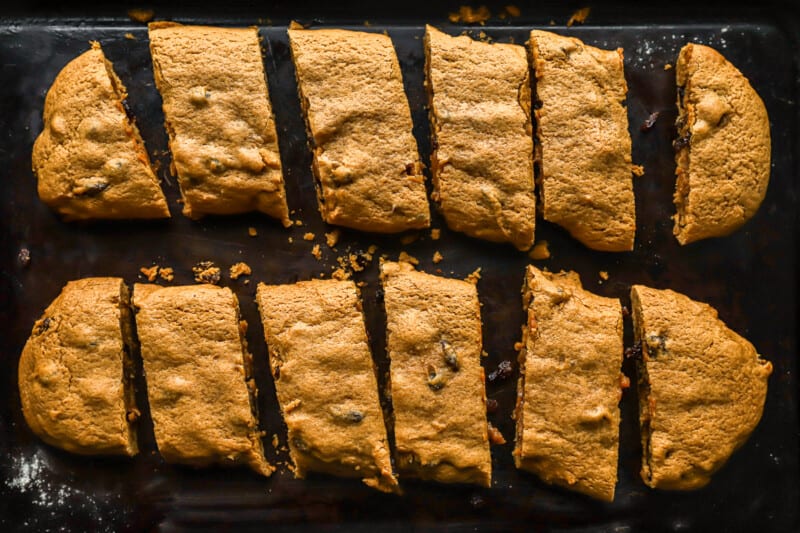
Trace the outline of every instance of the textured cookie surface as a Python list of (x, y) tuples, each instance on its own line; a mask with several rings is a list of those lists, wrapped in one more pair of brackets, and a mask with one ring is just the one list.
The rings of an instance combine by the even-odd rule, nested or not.
[(270, 364), (283, 416), (288, 429), (288, 441), (296, 477), (305, 477), (307, 471), (318, 471), (340, 476), (361, 478), (367, 485), (386, 492), (397, 491), (397, 481), (392, 472), (389, 447), (383, 415), (378, 396), (378, 387), (357, 292), (353, 281), (313, 280), (289, 285), (258, 285), (257, 297), (270, 357)]
[(684, 244), (710, 237), (725, 236), (739, 228), (756, 213), (766, 193), (770, 176), (771, 146), (769, 119), (763, 102), (746, 78), (718, 52), (710, 47), (696, 44), (688, 44), (681, 49), (676, 66), (676, 79), (679, 89), (678, 105), (679, 115), (677, 122), (679, 136), (676, 146), (677, 179), (674, 200), (676, 207), (673, 232), (680, 243)]
[(47, 443), (74, 453), (85, 454), (134, 455), (138, 452), (135, 431), (129, 423), (138, 416), (132, 392), (127, 386), (133, 371), (127, 355), (130, 339), (128, 291), (121, 278), (86, 278), (68, 283), (35, 324), (32, 333), (23, 350), (19, 363), (18, 382), (23, 413), (30, 428)]
[(319, 208), (326, 222), (361, 230), (388, 233), (429, 226), (430, 218), (421, 165), (414, 137), (409, 106), (404, 90), (399, 63), (390, 38), (382, 34), (337, 30), (312, 30), (290, 29), (288, 33), (295, 66), (300, 96), (313, 149), (313, 168), (318, 187)]
[(106, 59), (99, 44), (93, 42), (91, 49), (68, 63), (57, 76), (46, 96), (43, 117), (45, 127), (35, 141), (32, 154), (32, 166), (38, 180), (38, 193), (42, 201), (63, 216), (65, 220), (157, 218), (169, 217), (166, 199), (150, 166), (148, 156), (136, 126), (126, 114), (122, 104), (127, 91)]
[(250, 375), (250, 356), (243, 344), (243, 330), (247, 325), (239, 319), (237, 299), (230, 289), (209, 285), (161, 287), (156, 285), (135, 284), (133, 296), (137, 328), (157, 446), (166, 461), (198, 466), (246, 464), (262, 475), (269, 476), (275, 469), (265, 460), (255, 410), (255, 385)]
[(768, 378), (772, 371), (771, 363), (760, 358), (752, 344), (725, 326), (713, 308), (670, 290), (658, 290), (635, 284), (631, 290), (635, 338), (641, 346), (642, 358), (639, 364), (639, 393), (643, 456), (641, 476), (648, 486), (667, 489), (696, 489), (708, 483), (712, 474), (721, 467), (735, 450), (743, 444), (760, 420), (766, 396)]
[(427, 87), (429, 94), (433, 149), (431, 162), (435, 197), (449, 227), (472, 236), (493, 241), (510, 242), (519, 249), (526, 250), (533, 244), (535, 223), (535, 205), (533, 171), (533, 142), (531, 129), (529, 68), (524, 46), (509, 44), (491, 44), (474, 40), (467, 36), (452, 37), (428, 25), (425, 38)]
[(475, 285), (464, 281), (439, 277), (415, 271), (410, 264), (386, 262), (381, 266), (387, 322), (387, 351), (390, 358), (391, 392), (394, 414), (396, 461), (400, 474), (447, 483), (467, 483), (491, 486), (491, 461), (488, 436), (484, 374), (481, 364), (481, 323), (479, 302)]
[(529, 320), (523, 328), (523, 345), (519, 356), (520, 376), (516, 413), (517, 433), (514, 455), (516, 467), (536, 473), (544, 480), (607, 501), (614, 500), (617, 472), (620, 414), (618, 405), (627, 380), (621, 372), (623, 353), (623, 333), (622, 310), (618, 300), (599, 296), (584, 290), (576, 272), (553, 274), (528, 266), (523, 297)]
[(535, 111), (537, 122), (537, 155), (541, 164), (540, 187), (542, 217), (567, 229), (571, 235), (590, 248), (603, 251), (627, 251), (633, 249), (635, 230), (635, 208), (632, 179), (631, 143), (626, 109), (623, 105), (627, 90), (624, 74), (622, 49), (603, 50), (586, 45), (577, 39), (534, 29), (529, 42), (535, 73), (536, 101), (542, 105)]
[(196, 26), (183, 26), (172, 23), (150, 23), (149, 33), (155, 80), (162, 97), (164, 114), (173, 158), (173, 168), (177, 175), (184, 202), (184, 214), (195, 219), (210, 214), (232, 214), (258, 210), (282, 221), (284, 225), (290, 224), (274, 120), (269, 98), (257, 28), (223, 28)]

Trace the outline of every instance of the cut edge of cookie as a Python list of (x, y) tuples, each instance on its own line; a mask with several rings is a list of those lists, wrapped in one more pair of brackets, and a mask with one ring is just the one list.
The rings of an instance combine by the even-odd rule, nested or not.
[(650, 448), (651, 444), (651, 425), (652, 415), (655, 407), (650, 400), (650, 384), (646, 364), (650, 356), (648, 346), (644, 339), (644, 321), (641, 302), (639, 298), (636, 284), (630, 289), (631, 307), (631, 314), (633, 325), (634, 340), (641, 348), (641, 356), (636, 357), (637, 377), (637, 387), (639, 406), (639, 421), (642, 452), (641, 469), (641, 477), (645, 484), (651, 488), (655, 487), (652, 477), (651, 458)]
[(135, 345), (133, 330), (133, 315), (131, 305), (130, 289), (124, 281), (120, 279), (119, 312), (119, 319), (122, 338), (122, 378), (126, 421), (128, 429), (128, 445), (126, 449), (126, 454), (133, 456), (139, 453), (138, 442), (137, 421), (141, 415), (136, 403), (134, 382), (136, 369), (132, 356)]

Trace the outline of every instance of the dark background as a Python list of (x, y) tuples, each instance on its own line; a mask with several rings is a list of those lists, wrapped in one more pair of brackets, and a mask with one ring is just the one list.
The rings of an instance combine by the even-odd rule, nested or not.
[[(518, 3), (520, 18), (497, 18), (502, 4), (488, 6), (494, 16), (483, 26), (449, 24), (447, 17), (460, 3), (358, 4), (315, 5), (228, 2), (154, 6), (156, 19), (223, 25), (259, 25), (264, 42), (265, 62), (277, 124), (292, 217), (304, 223), (287, 230), (260, 214), (208, 218), (196, 223), (181, 216), (176, 181), (168, 175), (169, 161), (159, 97), (154, 87), (145, 25), (129, 20), (124, 6), (35, 3), (6, 8), (0, 23), (0, 390), (0, 524), (11, 530), (327, 530), (370, 531), (377, 530), (772, 531), (798, 531), (798, 460), (796, 292), (798, 137), (798, 25), (787, 3), (729, 4), (723, 9), (683, 2), (640, 6), (624, 3), (594, 5), (586, 25), (567, 29), (564, 24), (579, 3)], [(633, 282), (674, 289), (714, 306), (729, 326), (746, 337), (775, 365), (763, 418), (749, 440), (703, 490), (685, 493), (652, 491), (640, 479), (636, 388), (623, 395), (617, 500), (608, 505), (548, 485), (513, 468), (513, 410), (517, 372), (514, 349), (524, 318), (519, 292), (528, 257), (510, 246), (482, 242), (449, 231), (435, 212), (432, 225), (442, 229), (442, 238), (434, 242), (426, 232), (384, 237), (345, 230), (335, 252), (323, 244), (326, 228), (317, 211), (308, 151), (284, 29), (291, 19), (315, 25), (389, 32), (398, 52), (421, 154), (428, 161), (430, 149), (423, 83), (422, 33), (427, 22), (454, 34), (466, 29), (501, 41), (523, 43), (533, 26), (575, 35), (596, 46), (625, 48), (628, 104), (634, 163), (645, 166), (645, 175), (636, 179), (637, 237), (633, 253), (612, 254), (590, 251), (551, 224), (537, 220), (537, 240), (549, 241), (552, 258), (535, 262), (540, 268), (576, 270), (589, 290), (628, 302), (628, 289)], [(317, 476), (295, 481), (285, 465), (289, 455), (269, 445), (273, 433), (286, 443), (253, 297), (257, 282), (279, 283), (330, 275), (339, 255), (366, 250), (373, 243), (391, 260), (403, 249), (420, 260), (420, 270), (462, 278), (479, 267), (487, 375), (503, 360), (515, 361), (512, 377), (487, 383), (487, 395), (500, 403), (489, 418), (509, 442), (493, 448), (494, 483), (491, 489), (403, 481), (405, 496), (382, 495), (354, 481)], [(268, 458), (280, 465), (273, 478), (263, 479), (245, 469), (191, 469), (164, 464), (156, 454), (143, 380), (137, 379), (139, 404), (145, 415), (140, 426), (141, 454), (134, 459), (79, 458), (44, 445), (29, 431), (21, 415), (16, 380), (18, 356), (35, 320), (68, 280), (89, 276), (121, 276), (129, 283), (143, 280), (138, 268), (158, 264), (175, 268), (175, 284), (193, 283), (191, 267), (201, 260), (212, 260), (225, 272), (221, 283), (235, 290), (250, 328), (246, 337), (254, 355)], [(174, 218), (155, 222), (65, 224), (38, 200), (30, 163), (31, 146), (42, 125), (41, 114), (45, 93), (60, 68), (88, 47), (88, 40), (99, 40), (129, 92), (128, 104), (161, 176)], [(680, 247), (671, 235), (675, 101), (674, 70), (663, 70), (688, 40), (712, 45), (729, 58), (750, 80), (766, 104), (772, 125), (773, 167), (768, 195), (754, 219), (733, 235)], [(386, 370), (384, 318), (375, 261), (353, 277), (367, 283), (361, 291), (373, 353), (380, 368)], [(228, 279), (227, 267), (243, 259), (254, 269), (249, 284)], [(651, 131), (641, 131), (641, 124), (653, 112), (661, 113)], [(635, 384), (634, 361), (626, 360), (623, 369)], [(324, 256), (319, 262), (309, 253), (318, 242)], [(23, 247), (31, 252), (27, 266), (17, 256)], [(437, 249), (445, 258), (437, 266), (431, 261)], [(317, 235), (313, 243), (302, 240), (307, 231)], [(626, 322), (626, 346), (633, 342)], [(401, 237), (419, 238), (404, 245)]]

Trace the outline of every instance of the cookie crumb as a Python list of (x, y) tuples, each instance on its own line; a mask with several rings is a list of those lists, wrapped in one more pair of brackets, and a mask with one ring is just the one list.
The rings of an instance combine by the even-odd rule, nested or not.
[(315, 234), (311, 232), (308, 232), (304, 234), (303, 239), (307, 241), (311, 241), (314, 240), (315, 236)]
[(641, 165), (633, 165), (631, 169), (633, 175), (637, 177), (641, 177), (644, 173), (644, 167)]
[(481, 278), (481, 267), (478, 267), (478, 268), (466, 277), (465, 280), (475, 285), (476, 285)]
[(599, 271), (599, 277), (600, 277), (602, 281), (606, 281), (609, 279), (609, 275), (607, 271)]
[(350, 273), (344, 269), (342, 268), (337, 268), (331, 275), (332, 278), (335, 279), (342, 281), (351, 279), (350, 278)]
[(500, 445), (506, 444), (506, 441), (501, 432), (490, 423), (492, 422), (487, 422), (488, 430), (488, 434), (489, 440), (491, 444)]
[(131, 33), (129, 32), (124, 34), (124, 37), (129, 40), (136, 40), (136, 37)]
[(321, 260), (322, 254), (319, 244), (315, 244), (312, 249), (311, 253), (318, 261)]
[(589, 16), (591, 10), (590, 7), (584, 7), (575, 11), (572, 15), (567, 22), (567, 27), (571, 27), (575, 24), (583, 24)]
[(221, 270), (211, 261), (201, 261), (192, 267), (195, 281), (202, 283), (216, 284), (220, 281), (221, 275)]
[(431, 229), (430, 234), (432, 240), (439, 240), (441, 235), (441, 230), (438, 228), (433, 228), (435, 229)]
[(155, 15), (153, 9), (148, 9), (134, 8), (127, 11), (128, 16), (132, 21), (142, 23), (147, 23), (153, 20)]
[(158, 265), (154, 265), (150, 267), (140, 267), (140, 271), (145, 277), (149, 282), (154, 282), (158, 274), (159, 267)]
[(434, 252), (432, 260), (435, 265), (439, 263), (443, 260), (443, 256), (438, 250)]
[(299, 226), (303, 226), (303, 224), (302, 220), (298, 219), (294, 221), (294, 225)]
[(663, 68), (666, 71), (671, 70), (673, 67), (673, 65), (669, 63), (666, 63)]
[(410, 255), (404, 251), (401, 251), (399, 255), (398, 260), (400, 262), (406, 262), (414, 265), (418, 265), (420, 261), (416, 258)]
[(232, 280), (235, 280), (244, 275), (251, 275), (252, 271), (250, 266), (244, 262), (238, 262), (230, 267), (229, 271), (229, 275)]
[(521, 351), (524, 345), (523, 344), (521, 341), (518, 341), (514, 343), (514, 347), (513, 347), (516, 352)]
[(273, 448), (277, 450), (279, 445), (279, 439), (277, 435), (278, 434), (273, 434), (272, 437), (271, 441)]
[(250, 226), (249, 228), (248, 226), (248, 235), (251, 237), (256, 237), (258, 234), (257, 229), (254, 227)]
[(170, 282), (174, 280), (174, 273), (173, 268), (169, 267), (163, 267), (159, 269), (159, 275), (164, 281)]
[(20, 266), (24, 268), (30, 264), (31, 257), (29, 248), (24, 247), (19, 250), (17, 258)]
[(477, 23), (484, 25), (491, 15), (487, 7), (483, 5), (474, 10), (471, 6), (460, 6), (457, 13), (449, 13), (448, 18), (451, 23)]
[(293, 237), (288, 237), (288, 239), (287, 239), (289, 244), (292, 244), (293, 242)]
[(538, 242), (537, 242), (528, 254), (531, 259), (538, 260), (544, 260), (550, 258), (549, 245), (547, 240), (543, 240)]
[(326, 241), (328, 247), (333, 248), (337, 244), (340, 237), (341, 233), (339, 229), (335, 229), (329, 233), (325, 233)]

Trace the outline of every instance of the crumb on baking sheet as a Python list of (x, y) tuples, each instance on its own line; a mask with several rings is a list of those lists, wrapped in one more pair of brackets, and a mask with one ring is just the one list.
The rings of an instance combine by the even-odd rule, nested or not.
[(520, 341), (516, 341), (518, 342), (515, 342), (513, 347), (515, 352), (516, 351), (519, 352), (524, 346), (524, 344)]
[(150, 267), (141, 267), (139, 270), (145, 277), (149, 282), (153, 282), (157, 278), (159, 267), (159, 265), (154, 265)]
[(505, 5), (501, 10), (498, 15), (499, 19), (504, 19), (508, 17), (518, 17), (522, 14), (520, 8), (515, 5), (511, 4), (512, 5)]
[(669, 63), (666, 63), (663, 68), (666, 71), (671, 70), (673, 67), (673, 65)]
[(134, 8), (128, 10), (127, 14), (130, 19), (135, 22), (143, 23), (147, 23), (153, 20), (155, 15), (154, 11), (152, 9)]
[(601, 280), (606, 281), (609, 279), (609, 275), (607, 271), (599, 271), (599, 278), (600, 276)]
[(576, 24), (583, 24), (589, 16), (591, 9), (590, 7), (584, 7), (575, 11), (571, 16), (567, 22), (567, 27), (570, 27)]
[(413, 256), (404, 251), (401, 251), (399, 255), (398, 260), (400, 262), (406, 262), (414, 265), (418, 265), (419, 264), (419, 260)]
[(230, 267), (229, 271), (229, 275), (231, 279), (235, 280), (242, 276), (247, 275), (251, 275), (252, 273), (251, 267), (245, 262), (238, 262)]
[(490, 423), (492, 422), (487, 422), (488, 430), (488, 434), (489, 440), (491, 444), (500, 445), (506, 444), (506, 441), (501, 432)]
[(640, 177), (644, 175), (645, 171), (643, 166), (641, 165), (632, 165), (631, 170), (633, 175), (637, 177)]
[(435, 265), (436, 264), (440, 263), (443, 259), (443, 257), (441, 253), (437, 250), (433, 253), (432, 261)]
[(279, 445), (279, 439), (277, 434), (273, 434), (272, 437), (271, 441), (273, 448), (277, 450)]
[(339, 229), (335, 229), (329, 233), (325, 233), (326, 243), (329, 248), (333, 248), (337, 244), (339, 239), (341, 235), (341, 231)]
[(30, 251), (27, 247), (22, 247), (19, 251), (17, 257), (19, 263), (21, 267), (25, 268), (30, 265), (31, 258)]
[(249, 228), (248, 226), (248, 235), (251, 237), (256, 237), (258, 234), (257, 229), (254, 227), (250, 226)]
[(314, 240), (315, 236), (316, 235), (312, 232), (308, 232), (304, 234), (303, 239), (307, 241), (311, 241)]
[(287, 240), (289, 244), (292, 244), (293, 242), (293, 237), (289, 236)]
[(159, 270), (159, 277), (164, 280), (170, 282), (174, 280), (174, 272), (173, 268), (169, 267), (161, 267)]
[(294, 221), (294, 225), (299, 226), (303, 226), (303, 224), (302, 220), (298, 219)]
[(449, 13), (448, 18), (452, 23), (478, 23), (482, 25), (491, 17), (490, 12), (486, 6), (483, 5), (477, 8), (474, 8), (470, 6), (460, 6), (457, 12)]
[(468, 275), (464, 280), (476, 285), (481, 278), (481, 267), (478, 267), (477, 269)]
[(416, 233), (409, 234), (402, 237), (401, 238), (401, 243), (402, 245), (406, 245), (410, 244), (414, 242), (419, 238), (419, 234), (415, 232)]
[(319, 244), (315, 244), (312, 249), (311, 251), (311, 255), (312, 255), (319, 261), (322, 257), (322, 253)]
[(331, 275), (332, 278), (341, 281), (350, 279), (351, 275), (346, 269), (341, 268), (337, 268)]
[(431, 229), (430, 234), (431, 239), (434, 240), (439, 240), (441, 235), (441, 230), (438, 228), (433, 228), (435, 229)]
[(660, 114), (660, 111), (655, 111), (648, 116), (643, 122), (640, 128), (641, 131), (645, 132), (651, 130), (654, 126)]
[(132, 33), (128, 32), (124, 34), (124, 37), (129, 40), (136, 40), (136, 38)]
[(202, 283), (216, 284), (220, 281), (221, 275), (221, 270), (211, 261), (201, 261), (192, 267), (195, 281)]
[(536, 260), (544, 260), (550, 258), (549, 244), (547, 240), (538, 241), (530, 251), (528, 255), (531, 259)]

